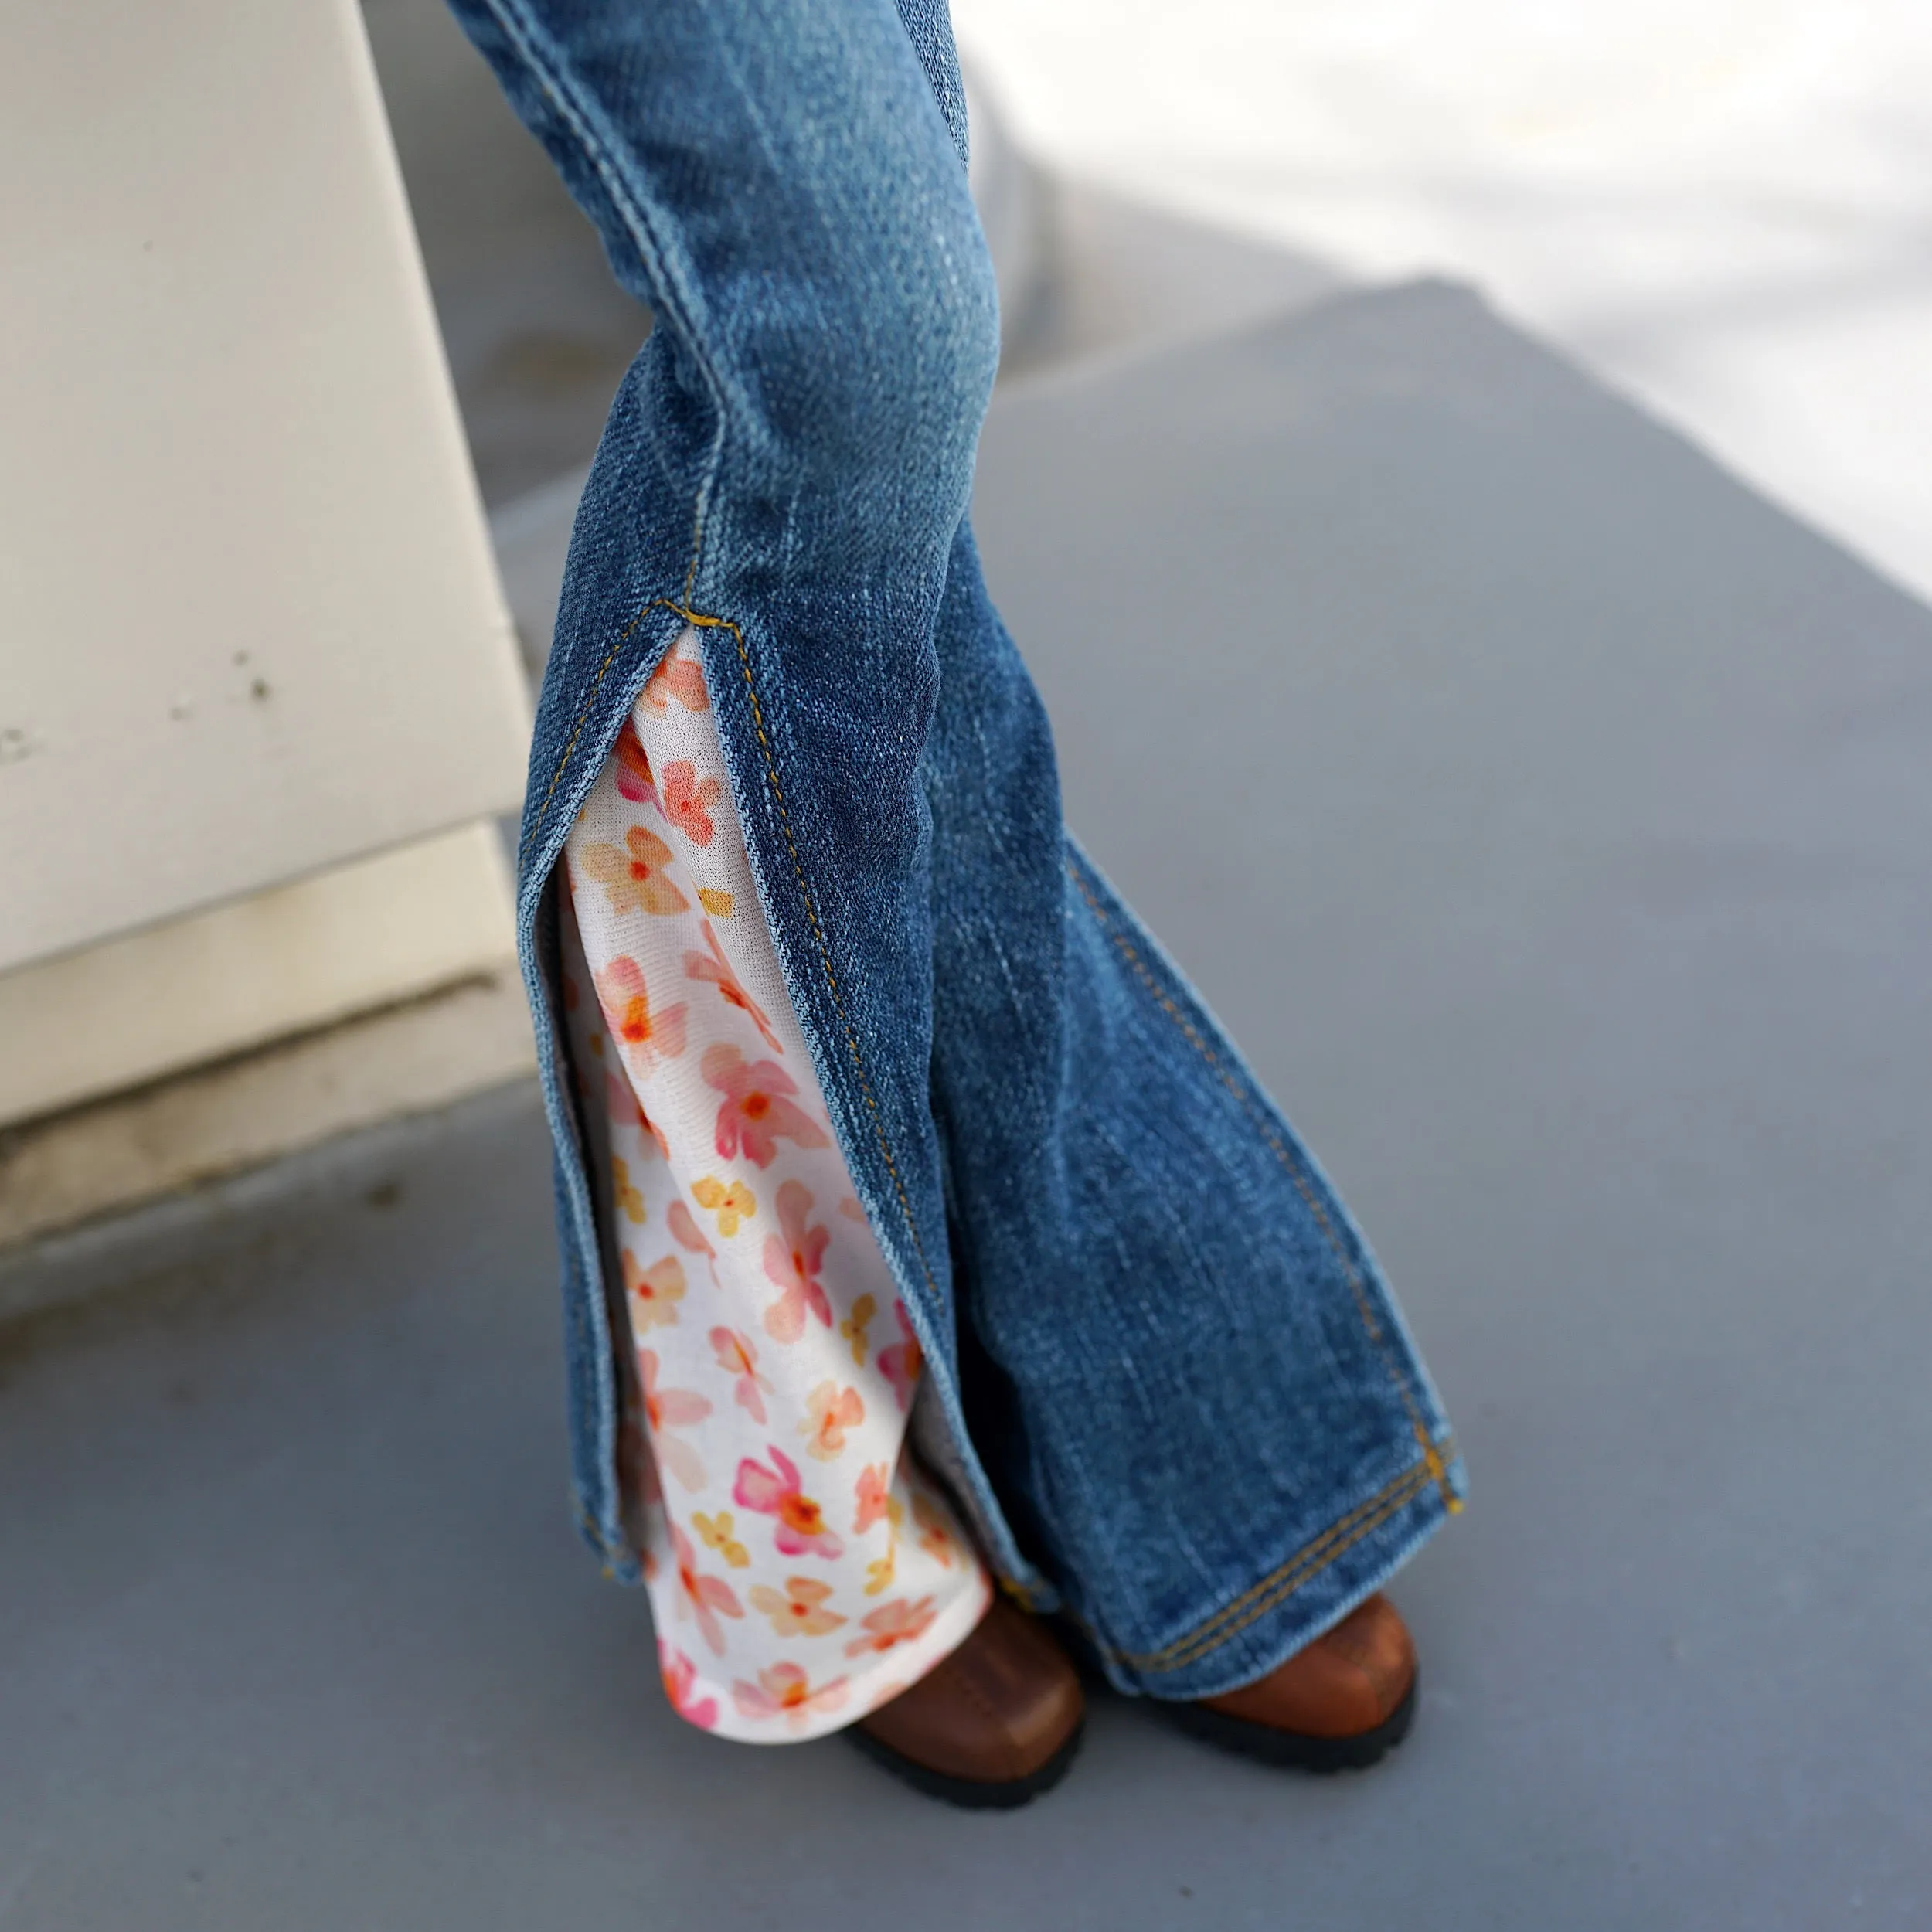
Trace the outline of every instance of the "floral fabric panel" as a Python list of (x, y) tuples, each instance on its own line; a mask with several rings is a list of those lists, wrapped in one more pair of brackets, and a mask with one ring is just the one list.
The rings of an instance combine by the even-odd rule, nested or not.
[(575, 1064), (586, 1100), (608, 1123), (610, 1251), (621, 1270), (646, 1439), (641, 1553), (668, 1694), (682, 1716), (718, 1734), (755, 1743), (810, 1738), (849, 1723), (928, 1671), (969, 1634), (990, 1601), (989, 1581), (940, 1494), (911, 1459), (906, 1434), (921, 1355), (835, 1139), (758, 899), (723, 769), (695, 633), (687, 629), (643, 692), (568, 841), (565, 862), (580, 951), (566, 918), (564, 990)]

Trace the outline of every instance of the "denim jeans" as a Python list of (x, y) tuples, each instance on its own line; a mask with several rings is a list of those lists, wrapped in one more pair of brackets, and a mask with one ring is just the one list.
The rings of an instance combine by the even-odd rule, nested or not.
[(576, 1484), (585, 1532), (615, 1575), (635, 1577), (615, 1471), (618, 1399), (607, 1284), (557, 1000), (556, 866), (568, 832), (645, 679), (686, 623), (699, 631), (733, 794), (784, 974), (856, 1189), (929, 1361), (926, 1456), (948, 1481), (1001, 1581), (1036, 1609), (1063, 1611), (1121, 1689), (1176, 1699), (1250, 1682), (1347, 1613), (1458, 1506), (1464, 1476), (1443, 1413), (1377, 1267), (1345, 1208), (1200, 1000), (1063, 829), (1051, 736), (1036, 692), (987, 594), (966, 517), (975, 448), (998, 357), (996, 292), (964, 169), (966, 128), (949, 21), (930, 0), (453, 0), (458, 17), (601, 233), (615, 274), (657, 321), (617, 396), (578, 514), (535, 734), (519, 857), (520, 937), (555, 1146)]

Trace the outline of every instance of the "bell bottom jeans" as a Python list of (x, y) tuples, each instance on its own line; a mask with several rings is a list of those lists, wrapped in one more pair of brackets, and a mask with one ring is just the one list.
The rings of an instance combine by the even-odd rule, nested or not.
[(584, 1532), (614, 1575), (634, 1581), (641, 1564), (624, 1473), (624, 1311), (607, 1259), (560, 998), (560, 859), (645, 685), (681, 634), (701, 648), (726, 777), (784, 982), (855, 1195), (925, 1356), (919, 1447), (999, 1583), (1029, 1607), (1063, 1614), (1121, 1691), (1197, 1699), (1257, 1679), (1348, 1612), (1459, 1506), (1464, 1475), (1442, 1410), (1372, 1256), (1331, 1186), (1195, 992), (1063, 829), (1051, 736), (1038, 696), (987, 594), (966, 516), (975, 448), (998, 357), (996, 292), (966, 179), (964, 99), (942, 0), (452, 0), (459, 19), (600, 231), (616, 276), (654, 311), (655, 327), (618, 391), (576, 521), (553, 646), (539, 706), (519, 852), (519, 934), (555, 1148), (575, 1482)]

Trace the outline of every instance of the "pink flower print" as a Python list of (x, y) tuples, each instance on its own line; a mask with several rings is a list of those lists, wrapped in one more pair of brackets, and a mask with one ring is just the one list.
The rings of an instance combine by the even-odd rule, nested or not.
[(649, 1138), (665, 1159), (669, 1159), (668, 1145), (661, 1129), (644, 1113), (629, 1080), (617, 1073), (607, 1073), (607, 1115), (615, 1124), (631, 1128)]
[(618, 791), (627, 800), (655, 804), (658, 803), (655, 780), (646, 751), (637, 733), (634, 720), (627, 716), (614, 746), (613, 767)]
[(838, 1389), (835, 1382), (828, 1379), (816, 1386), (808, 1396), (806, 1419), (798, 1424), (799, 1433), (811, 1438), (806, 1452), (815, 1460), (832, 1461), (844, 1451), (847, 1430), (861, 1426), (866, 1416), (863, 1400), (856, 1388)]
[(687, 1291), (683, 1267), (675, 1257), (665, 1256), (646, 1269), (641, 1268), (628, 1249), (621, 1251), (621, 1260), (634, 1334), (641, 1334), (653, 1328), (675, 1326), (679, 1318), (676, 1304), (683, 1299)]
[(628, 1064), (640, 1073), (648, 1073), (660, 1057), (675, 1058), (685, 1052), (686, 1005), (681, 1003), (653, 1015), (643, 975), (634, 958), (621, 954), (596, 978), (597, 990), (610, 1027), (620, 1041)]
[(671, 1532), (679, 1576), (680, 1613), (687, 1609), (692, 1613), (709, 1648), (715, 1655), (723, 1655), (725, 1645), (723, 1631), (717, 1621), (719, 1614), (741, 1619), (743, 1611), (733, 1592), (723, 1580), (699, 1573), (696, 1554), (682, 1530), (672, 1525)]
[(846, 1219), (862, 1225), (865, 1224), (866, 1218), (864, 1209), (854, 1196), (849, 1195), (842, 1198), (838, 1205), (838, 1212)]
[(669, 1230), (680, 1246), (692, 1252), (705, 1255), (714, 1287), (718, 1285), (715, 1263), (715, 1251), (682, 1199), (673, 1201), (666, 1214)]
[(857, 1509), (853, 1526), (853, 1534), (863, 1535), (876, 1522), (886, 1521), (896, 1522), (900, 1512), (889, 1492), (889, 1465), (882, 1463), (864, 1468), (855, 1486)]
[(879, 1349), (876, 1359), (878, 1369), (887, 1376), (902, 1410), (909, 1406), (923, 1366), (923, 1355), (902, 1301), (895, 1301), (894, 1311), (902, 1337), (901, 1342)]
[(684, 971), (689, 978), (716, 985), (723, 1001), (744, 1012), (753, 1022), (767, 1044), (782, 1053), (782, 1046), (772, 1030), (767, 1015), (747, 992), (723, 953), (709, 918), (701, 920), (701, 930), (710, 955), (692, 949), (683, 955)]
[(842, 1707), (847, 1696), (847, 1679), (840, 1676), (814, 1691), (805, 1672), (795, 1664), (783, 1662), (760, 1671), (755, 1685), (740, 1680), (733, 1682), (732, 1696), (740, 1716), (754, 1720), (785, 1716), (793, 1730), (803, 1731), (815, 1713), (829, 1714)]
[(767, 1618), (777, 1635), (810, 1637), (824, 1634), (845, 1624), (846, 1617), (821, 1607), (832, 1593), (831, 1585), (805, 1577), (786, 1578), (783, 1593), (762, 1584), (754, 1587), (748, 1594), (753, 1607)]
[(642, 826), (634, 826), (627, 832), (624, 849), (604, 842), (593, 843), (583, 850), (580, 862), (583, 871), (604, 886), (614, 913), (635, 911), (663, 916), (688, 910), (689, 902), (667, 874), (673, 858), (670, 849), (655, 834)]
[(868, 1653), (883, 1654), (900, 1644), (917, 1639), (930, 1628), (936, 1615), (933, 1597), (927, 1596), (914, 1603), (904, 1599), (892, 1600), (862, 1618), (861, 1627), (868, 1634), (853, 1639), (845, 1645), (846, 1655), (855, 1658)]
[(639, 1372), (645, 1411), (655, 1451), (659, 1461), (689, 1491), (702, 1490), (707, 1479), (702, 1462), (689, 1444), (668, 1431), (699, 1423), (713, 1413), (710, 1400), (695, 1391), (658, 1388), (659, 1359), (655, 1352), (647, 1349), (638, 1351)]
[(663, 714), (673, 697), (687, 710), (700, 713), (710, 708), (708, 693), (700, 665), (674, 651), (663, 659), (644, 688), (641, 700), (655, 713)]
[(774, 1544), (781, 1554), (794, 1556), (815, 1554), (832, 1561), (842, 1554), (843, 1543), (825, 1527), (820, 1504), (803, 1493), (798, 1468), (776, 1446), (770, 1446), (771, 1469), (747, 1458), (740, 1463), (732, 1499), (743, 1507), (777, 1519)]
[(712, 1699), (694, 1699), (696, 1668), (685, 1655), (660, 1640), (658, 1648), (662, 1682), (669, 1702), (679, 1716), (703, 1730), (714, 1728), (719, 1716), (717, 1703)]
[(827, 1327), (831, 1326), (831, 1311), (820, 1278), (824, 1253), (829, 1240), (828, 1230), (809, 1225), (807, 1218), (813, 1201), (810, 1191), (797, 1180), (787, 1180), (779, 1189), (777, 1207), (782, 1234), (767, 1237), (763, 1261), (767, 1277), (784, 1291), (779, 1300), (764, 1312), (764, 1326), (774, 1339), (785, 1344), (794, 1343), (804, 1332), (808, 1308)]
[(777, 1154), (777, 1141), (787, 1138), (804, 1149), (828, 1147), (828, 1134), (789, 1097), (798, 1090), (791, 1080), (776, 1063), (767, 1060), (747, 1064), (736, 1047), (718, 1042), (706, 1049), (700, 1066), (706, 1083), (725, 1096), (716, 1115), (716, 1147), (721, 1158), (733, 1158), (742, 1144), (746, 1158), (760, 1168), (768, 1165)]
[(692, 762), (680, 759), (667, 766), (664, 775), (661, 807), (666, 818), (699, 847), (709, 845), (716, 829), (709, 811), (723, 797), (722, 783), (713, 776), (698, 780)]
[(770, 1393), (772, 1385), (757, 1369), (757, 1351), (749, 1338), (726, 1326), (712, 1328), (709, 1335), (719, 1368), (734, 1378), (733, 1400), (758, 1423), (763, 1424), (767, 1418), (762, 1393)]

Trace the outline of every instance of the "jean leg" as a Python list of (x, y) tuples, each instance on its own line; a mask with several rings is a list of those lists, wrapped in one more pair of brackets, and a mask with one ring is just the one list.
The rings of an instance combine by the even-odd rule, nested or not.
[(566, 833), (638, 690), (679, 630), (700, 631), (727, 774), (779, 958), (855, 1188), (924, 1349), (953, 1478), (989, 1559), (1017, 1588), (1036, 1586), (969, 1448), (957, 1400), (941, 1165), (927, 1097), (931, 1044), (930, 828), (919, 770), (939, 680), (933, 631), (998, 353), (997, 298), (942, 87), (952, 67), (942, 14), (913, 0), (916, 42), (893, 0), (454, 0), (457, 15), (600, 231), (619, 280), (652, 306), (658, 323), (617, 395), (578, 515), (536, 733), (519, 861), (519, 924), (558, 1159), (577, 1479), (587, 1531), (617, 1574), (634, 1575), (614, 1477), (618, 1406), (593, 1208), (556, 1018), (553, 873)]

